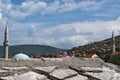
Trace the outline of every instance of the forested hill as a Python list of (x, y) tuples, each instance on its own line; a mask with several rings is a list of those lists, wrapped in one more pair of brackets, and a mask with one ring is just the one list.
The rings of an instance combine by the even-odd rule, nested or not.
[[(60, 52), (67, 51), (66, 49), (60, 49), (55, 47), (44, 45), (13, 45), (15, 46), (10, 46), (9, 49), (9, 57), (12, 57), (16, 54), (21, 52), (26, 54), (30, 56), (30, 57), (41, 54), (48, 53), (56, 53)], [(3, 57), (4, 50), (3, 46), (0, 46), (0, 57)]]
[(112, 55), (112, 38), (107, 39), (105, 40), (99, 41), (92, 43), (81, 46), (76, 47), (72, 48), (69, 52), (71, 52), (76, 51), (74, 52), (78, 53), (83, 56), (85, 54), (96, 54), (102, 59), (107, 62), (110, 62), (115, 64), (120, 65), (120, 36), (116, 36), (115, 38), (116, 50), (117, 55), (113, 53)]
[[(110, 38), (103, 40), (94, 42), (92, 43), (87, 44), (82, 46), (74, 47), (70, 50), (72, 50), (77, 51), (75, 50), (80, 50), (87, 49), (85, 50), (89, 49), (92, 50), (92, 49), (101, 48), (105, 48), (106, 50), (105, 46), (110, 49), (111, 49), (112, 45), (112, 38)], [(120, 42), (120, 36), (116, 36), (115, 38), (116, 48), (118, 51), (120, 47), (119, 48)]]

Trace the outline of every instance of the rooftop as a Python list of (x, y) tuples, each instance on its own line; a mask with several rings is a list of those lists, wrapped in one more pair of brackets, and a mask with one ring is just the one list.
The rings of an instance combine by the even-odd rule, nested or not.
[[(22, 60), (18, 60), (10, 59), (6, 61), (7, 60), (0, 60), (0, 79), (3, 80), (18, 80), (16, 79), (23, 80), (120, 80), (120, 75), (119, 70), (115, 70), (116, 68), (119, 69), (118, 66), (112, 64), (106, 63), (105, 63), (101, 60), (98, 58), (94, 59), (80, 58), (44, 58), (42, 59), (38, 59)], [(3, 63), (1, 66), (1, 62)], [(6, 64), (10, 63), (9, 64), (9, 65)]]

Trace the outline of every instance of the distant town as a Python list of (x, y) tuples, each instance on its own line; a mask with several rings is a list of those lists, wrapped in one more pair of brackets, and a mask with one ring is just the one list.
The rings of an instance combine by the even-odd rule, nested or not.
[(54, 53), (48, 53), (36, 55), (32, 57), (30, 57), (26, 54), (21, 52), (21, 53), (16, 54), (12, 57), (9, 57), (9, 33), (8, 24), (6, 21), (6, 26), (4, 36), (4, 43), (3, 41), (4, 49), (4, 58), (0, 58), (0, 80), (18, 80), (16, 79), (23, 80), (38, 80), (39, 77), (39, 80), (80, 80), (78, 79), (87, 80), (115, 80), (120, 79), (120, 73), (119, 75), (120, 70), (119, 65), (120, 65), (119, 58), (120, 43), (116, 41), (116, 40), (120, 38), (119, 36), (115, 37), (114, 32), (113, 30), (112, 35), (113, 36), (109, 39), (98, 42), (96, 42), (82, 46), (72, 48), (72, 49), (66, 51)]
[[(101, 41), (88, 44), (81, 46), (75, 47), (69, 50), (64, 51), (64, 50), (62, 51), (61, 49), (61, 53), (59, 50), (59, 52), (51, 53), (47, 52), (49, 53), (45, 53), (39, 54), (39, 53), (36, 55), (31, 56), (31, 58), (58, 58), (73, 57), (77, 57), (92, 58), (100, 58), (104, 61), (106, 62), (110, 62), (118, 65), (120, 64), (119, 61), (119, 57), (115, 57), (118, 55), (118, 56), (120, 55), (119, 50), (120, 52), (120, 43), (119, 39), (120, 37), (118, 36), (115, 37), (114, 32), (113, 30), (111, 37), (111, 38)], [(6, 22), (5, 34), (4, 41), (4, 57), (5, 59), (12, 58), (18, 58), (22, 59), (23, 56), (25, 59), (25, 56), (30, 57), (26, 54), (21, 52), (21, 53), (16, 54), (12, 57), (9, 57), (9, 34), (8, 23)], [(17, 55), (19, 57), (13, 57)]]

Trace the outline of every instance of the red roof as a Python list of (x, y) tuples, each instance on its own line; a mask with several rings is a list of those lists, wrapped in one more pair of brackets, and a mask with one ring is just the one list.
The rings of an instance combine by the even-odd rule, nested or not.
[(83, 57), (88, 58), (93, 58), (91, 57), (95, 54), (87, 54)]
[(118, 52), (112, 52), (111, 56), (118, 55), (120, 53)]

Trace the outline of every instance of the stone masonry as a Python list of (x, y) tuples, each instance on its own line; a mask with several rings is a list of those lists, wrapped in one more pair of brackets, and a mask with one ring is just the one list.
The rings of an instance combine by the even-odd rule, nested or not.
[(0, 80), (120, 80), (120, 73), (119, 73), (114, 70), (112, 70), (108, 67), (104, 66), (105, 64), (101, 59), (97, 58), (93, 59), (85, 58), (78, 58), (72, 57), (74, 58), (67, 57), (69, 58), (46, 58), (38, 59), (20, 60), (10, 59), (8, 60), (0, 59)]

